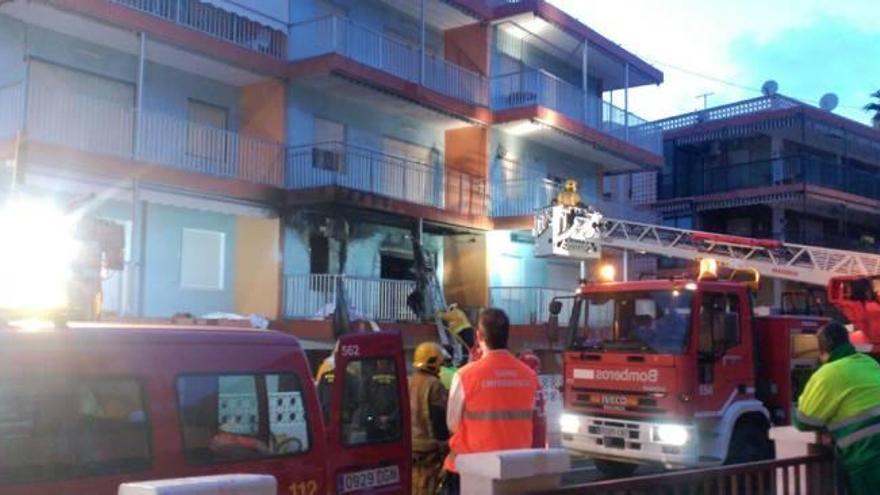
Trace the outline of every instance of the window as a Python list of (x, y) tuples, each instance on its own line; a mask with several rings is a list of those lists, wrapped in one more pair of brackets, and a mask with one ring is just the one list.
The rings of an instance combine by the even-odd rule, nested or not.
[(733, 294), (722, 294), (704, 293), (700, 310), (700, 323), (699, 352), (703, 354), (721, 356), (728, 350), (742, 342), (739, 328), (739, 298)]
[(415, 263), (413, 257), (406, 257), (391, 253), (383, 252), (380, 256), (380, 276), (382, 279), (401, 280), (415, 280)]
[(177, 379), (177, 389), (185, 456), (188, 462), (199, 464), (246, 460), (303, 453), (310, 449), (308, 420), (305, 409), (300, 381), (296, 374), (250, 375), (241, 374), (185, 376)]
[(400, 394), (395, 361), (389, 358), (379, 358), (350, 361), (346, 367), (346, 384), (343, 395), (342, 437), (346, 446), (395, 441), (401, 438), (402, 423), (399, 399)]
[(225, 273), (225, 233), (214, 231), (184, 228), (182, 233), (181, 264), (180, 272), (181, 288), (187, 289), (210, 290), (223, 290)]
[(151, 463), (150, 432), (144, 401), (144, 392), (140, 382), (132, 378), (42, 377), (32, 375), (22, 380), (0, 382), (0, 482), (14, 483), (56, 480), (78, 477), (137, 472), (148, 469)]
[(309, 247), (310, 273), (315, 274), (325, 274), (329, 273), (329, 241), (327, 237), (319, 233), (312, 233), (309, 237)]
[(228, 109), (190, 99), (188, 103), (188, 154), (192, 156), (217, 161), (225, 161), (228, 120)]

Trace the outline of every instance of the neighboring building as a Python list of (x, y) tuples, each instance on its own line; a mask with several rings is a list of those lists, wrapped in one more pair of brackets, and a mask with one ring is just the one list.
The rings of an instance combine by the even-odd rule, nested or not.
[[(773, 95), (743, 101), (656, 121), (664, 130), (665, 167), (656, 184), (657, 198), (655, 206), (667, 225), (851, 250), (876, 251), (880, 233), (880, 131), (862, 124), (781, 95)], [(767, 281), (761, 295), (762, 302), (778, 304), (782, 293), (793, 284)], [(671, 267), (674, 263), (664, 261), (660, 266)]]
[[(662, 83), (662, 73), (543, 0), (292, 0), (284, 3), (249, 0), (0, 0), (0, 159), (18, 160), (18, 176), (27, 188), (75, 201), (91, 196), (89, 214), (120, 221), (127, 231), (127, 268), (105, 281), (107, 312), (127, 317), (168, 317), (175, 313), (261, 313), (313, 338), (329, 338), (329, 324), (321, 320), (333, 307), (340, 277), (353, 310), (382, 321), (415, 321), (404, 300), (414, 287), (412, 238), (421, 232), (428, 263), (435, 268), (448, 301), (475, 308), (495, 304), (510, 310), (516, 324), (543, 322), (549, 295), (572, 288), (577, 280), (577, 262), (533, 258), (530, 233), (533, 211), (550, 203), (564, 179), (578, 178), (584, 200), (615, 214), (636, 214), (619, 204), (603, 202), (603, 180), (606, 175), (659, 170), (662, 165), (660, 130), (627, 111), (629, 87)], [(429, 327), (408, 326), (414, 339), (431, 335)]]

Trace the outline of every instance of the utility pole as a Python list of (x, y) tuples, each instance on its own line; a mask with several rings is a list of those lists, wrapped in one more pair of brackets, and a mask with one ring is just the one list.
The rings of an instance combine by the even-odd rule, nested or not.
[(708, 97), (714, 95), (714, 93), (712, 92), (707, 92), (696, 96), (697, 99), (702, 98), (703, 100), (703, 110), (706, 110), (708, 106)]

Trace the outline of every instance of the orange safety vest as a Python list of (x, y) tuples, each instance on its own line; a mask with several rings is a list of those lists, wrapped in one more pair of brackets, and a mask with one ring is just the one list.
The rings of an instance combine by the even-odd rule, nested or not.
[(464, 402), (461, 422), (449, 442), (451, 452), (443, 466), (449, 471), (455, 471), (455, 455), (502, 450), (531, 448), (533, 440), (533, 418), (536, 395), (539, 386), (536, 373), (509, 352), (490, 352), (477, 361), (466, 366), (459, 371), (459, 380), (464, 393)]

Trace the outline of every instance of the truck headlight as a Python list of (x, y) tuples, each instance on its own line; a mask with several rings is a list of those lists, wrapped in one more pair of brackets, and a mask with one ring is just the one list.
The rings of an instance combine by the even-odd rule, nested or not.
[(579, 432), (580, 424), (580, 419), (576, 415), (568, 414), (562, 414), (560, 417), (560, 429), (562, 433), (575, 434)]
[(654, 434), (654, 440), (658, 443), (674, 446), (683, 446), (689, 441), (689, 432), (685, 426), (674, 424), (662, 424), (654, 426), (653, 430)]

